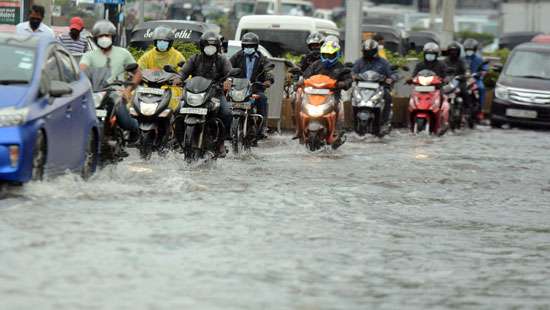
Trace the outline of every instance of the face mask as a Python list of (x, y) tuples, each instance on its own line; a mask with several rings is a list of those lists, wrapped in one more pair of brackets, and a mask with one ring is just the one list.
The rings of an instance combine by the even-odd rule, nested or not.
[(426, 54), (425, 57), (426, 61), (431, 62), (436, 60), (437, 56), (434, 54)]
[(97, 40), (97, 44), (98, 44), (100, 48), (105, 49), (107, 49), (111, 47), (112, 45), (112, 39), (109, 37), (107, 37), (103, 36), (105, 37), (101, 37)]
[(246, 55), (252, 55), (256, 52), (255, 48), (244, 48), (243, 50)]
[(368, 51), (364, 51), (363, 53), (363, 57), (366, 59), (371, 60), (377, 55), (378, 51), (376, 50), (370, 50)]
[(70, 36), (73, 40), (77, 40), (79, 38), (80, 32), (79, 30), (75, 29), (71, 29), (69, 34)]
[(163, 52), (167, 51), (169, 47), (170, 43), (170, 42), (162, 40), (158, 40), (156, 44), (156, 49), (157, 47), (158, 51)]
[(30, 19), (29, 20), (29, 24), (32, 30), (34, 30), (38, 29), (41, 23), (41, 20), (37, 18), (32, 18)]
[(474, 51), (472, 50), (467, 50), (466, 53), (467, 56), (473, 56), (474, 55)]
[(218, 49), (214, 46), (211, 45), (207, 46), (203, 49), (203, 50), (206, 55), (211, 56), (215, 54), (216, 54), (217, 50)]

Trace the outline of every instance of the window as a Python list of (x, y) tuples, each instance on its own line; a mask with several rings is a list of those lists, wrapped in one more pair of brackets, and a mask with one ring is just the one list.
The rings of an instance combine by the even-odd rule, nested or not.
[(34, 62), (35, 54), (33, 50), (17, 46), (5, 45), (0, 45), (0, 67), (3, 69), (0, 78), (4, 83), (8, 83), (8, 81), (12, 81), (14, 83), (28, 83), (32, 78), (34, 67)]
[(63, 80), (68, 83), (71, 83), (77, 80), (78, 80), (78, 74), (76, 70), (73, 62), (69, 55), (63, 52), (58, 51), (57, 54), (60, 62), (60, 66), (63, 77)]
[(537, 52), (533, 51), (516, 51), (511, 57), (505, 74), (514, 77), (521, 77), (550, 80), (550, 53)]

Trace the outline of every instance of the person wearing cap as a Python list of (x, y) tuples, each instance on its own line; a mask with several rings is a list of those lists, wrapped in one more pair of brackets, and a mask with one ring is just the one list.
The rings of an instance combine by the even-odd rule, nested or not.
[(88, 45), (86, 39), (80, 34), (84, 28), (84, 21), (79, 17), (73, 17), (70, 21), (69, 32), (64, 34), (60, 35), (58, 39), (61, 44), (71, 53), (76, 54), (82, 54), (88, 51)]

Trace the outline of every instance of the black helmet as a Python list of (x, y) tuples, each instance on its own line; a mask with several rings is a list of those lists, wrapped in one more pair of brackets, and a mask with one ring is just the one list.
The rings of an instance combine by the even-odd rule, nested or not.
[(259, 36), (256, 34), (252, 32), (247, 32), (249, 33), (244, 34), (241, 39), (242, 48), (253, 48), (257, 49), (259, 45)]
[(462, 48), (461, 48), (460, 44), (456, 42), (452, 42), (452, 43), (448, 45), (447, 49), (447, 53), (450, 59), (455, 60), (457, 60), (460, 56)]
[(114, 38), (115, 37), (117, 32), (116, 28), (113, 23), (107, 20), (101, 20), (97, 22), (93, 25), (92, 32), (92, 36), (97, 39), (100, 36), (106, 35), (110, 35)]
[[(200, 38), (199, 45), (202, 53), (204, 53), (209, 56), (211, 56), (215, 54), (220, 51), (220, 48), (222, 44), (219, 35), (213, 32), (205, 32)], [(213, 53), (211, 53), (212, 49), (204, 50), (208, 47), (211, 46), (215, 47), (216, 51)]]
[(468, 39), (466, 40), (465, 40), (463, 45), (465, 50), (472, 50), (475, 52), (477, 51), (479, 46), (479, 42), (477, 40), (473, 39)]
[(306, 40), (306, 44), (307, 44), (309, 49), (312, 50), (319, 51), (321, 47), (325, 41), (325, 36), (322, 34), (318, 32), (314, 32), (308, 36)]
[(363, 56), (366, 58), (370, 58), (375, 57), (378, 53), (378, 48), (379, 46), (378, 42), (373, 39), (368, 39), (363, 42), (362, 47)]

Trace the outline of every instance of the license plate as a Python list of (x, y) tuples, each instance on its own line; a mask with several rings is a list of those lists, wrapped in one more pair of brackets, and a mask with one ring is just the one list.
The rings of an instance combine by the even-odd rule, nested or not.
[(204, 108), (188, 108), (184, 107), (186, 108), (181, 108), (180, 111), (181, 114), (191, 114), (206, 115), (208, 111), (208, 109)]
[(507, 109), (506, 111), (506, 115), (511, 117), (526, 118), (533, 119), (537, 118), (538, 114), (537, 111), (527, 110), (511, 109)]
[(251, 109), (251, 104), (249, 103), (245, 103), (235, 102), (237, 103), (233, 103), (232, 106), (235, 109), (241, 109), (246, 110)]
[(434, 92), (435, 90), (435, 86), (416, 86), (415, 89), (415, 91), (420, 92)]
[(150, 94), (157, 95), (161, 96), (164, 95), (165, 91), (164, 89), (152, 88), (143, 87), (139, 87), (137, 90), (138, 93)]
[(370, 82), (359, 82), (358, 85), (359, 88), (377, 89), (378, 89), (379, 85), (378, 83)]
[(107, 116), (107, 111), (105, 110), (99, 109), (101, 110), (96, 110), (96, 116), (99, 118), (103, 118)]

